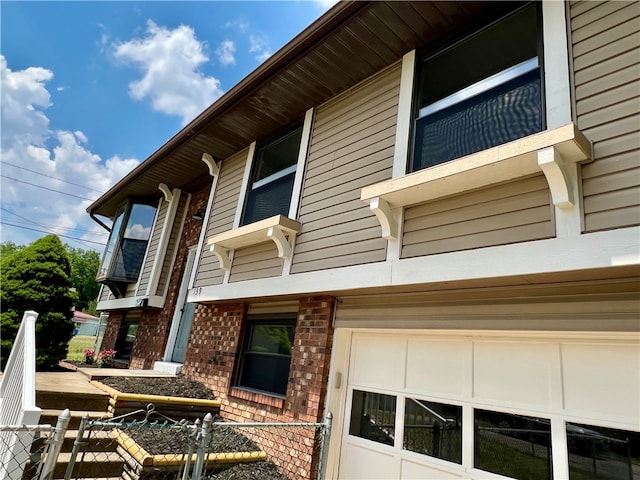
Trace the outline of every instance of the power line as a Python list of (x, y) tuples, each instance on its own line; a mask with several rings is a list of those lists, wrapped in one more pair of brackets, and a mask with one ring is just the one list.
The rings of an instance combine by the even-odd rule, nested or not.
[[(75, 231), (80, 229), (77, 227), (64, 227), (48, 225), (42, 224), (29, 219), (18, 214), (4, 207), (0, 207), (0, 209), (25, 221), (32, 224), (45, 228), (50, 229), (54, 229), (70, 231)], [(106, 232), (97, 232), (93, 233), (88, 231), (83, 232), (88, 235), (101, 236), (105, 236), (109, 234)]]
[(87, 242), (103, 246), (106, 244), (100, 242), (89, 240), (79, 238), (53, 232), (24, 226), (13, 224), (8, 222), (0, 221), (0, 224), (24, 229), (48, 234), (54, 234), (58, 236), (82, 242)]
[(68, 181), (58, 177), (49, 175), (17, 165), (3, 160), (1, 163), (39, 175), (54, 179), (66, 183), (83, 188), (101, 194), (105, 193), (104, 192), (93, 189), (84, 185), (79, 184)]
[(77, 198), (94, 202), (96, 200), (89, 198), (69, 193), (54, 189), (40, 185), (35, 184), (4, 175), (0, 174), (0, 177), (15, 181), (32, 186), (50, 191)]

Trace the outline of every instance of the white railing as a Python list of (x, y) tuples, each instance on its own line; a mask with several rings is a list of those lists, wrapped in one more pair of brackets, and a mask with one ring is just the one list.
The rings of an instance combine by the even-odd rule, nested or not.
[[(24, 315), (12, 348), (0, 385), (0, 425), (36, 425), (40, 419), (41, 409), (35, 405), (35, 323), (39, 313), (32, 311), (26, 311)], [(0, 480), (21, 478), (23, 469), (28, 457), (28, 452), (22, 447), (33, 440), (33, 431), (24, 431), (19, 433), (5, 432), (0, 432), (1, 441), (7, 448), (1, 455), (1, 462), (7, 467)]]

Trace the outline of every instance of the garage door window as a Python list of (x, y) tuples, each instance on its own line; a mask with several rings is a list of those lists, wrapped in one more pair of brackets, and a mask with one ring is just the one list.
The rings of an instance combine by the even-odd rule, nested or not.
[(634, 473), (640, 466), (640, 432), (636, 432), (579, 424), (567, 423), (566, 429), (569, 458), (569, 480), (592, 480), (633, 479), (638, 478), (638, 473)]
[(551, 427), (549, 419), (517, 415), (499, 412), (480, 410), (475, 410), (475, 447), (474, 456), (475, 467), (484, 470), (516, 479), (524, 480), (537, 479), (552, 479)]
[(353, 395), (351, 414), (351, 420), (349, 434), (369, 440), (387, 445), (394, 446), (395, 431), (396, 397), (390, 395), (354, 390)]
[(415, 452), (456, 463), (461, 464), (462, 458), (462, 407), (410, 398), (406, 398), (405, 404), (403, 449)]

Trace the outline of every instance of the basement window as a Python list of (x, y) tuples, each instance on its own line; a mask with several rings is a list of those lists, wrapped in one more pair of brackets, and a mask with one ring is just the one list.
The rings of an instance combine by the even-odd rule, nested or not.
[(268, 317), (250, 318), (247, 323), (240, 359), (240, 366), (237, 379), (237, 386), (243, 388), (284, 396), (287, 389), (296, 321), (295, 317), (277, 315)]
[(147, 248), (156, 212), (156, 207), (140, 201), (129, 201), (118, 209), (113, 222), (110, 237), (107, 243), (100, 268), (96, 280), (107, 285), (117, 297), (121, 297), (126, 289), (126, 284), (137, 282)]

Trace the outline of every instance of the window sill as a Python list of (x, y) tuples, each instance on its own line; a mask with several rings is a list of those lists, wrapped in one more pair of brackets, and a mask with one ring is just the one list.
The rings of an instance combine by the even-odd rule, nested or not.
[(384, 238), (398, 238), (398, 223), (392, 210), (476, 189), (542, 172), (549, 183), (554, 204), (560, 208), (571, 207), (575, 204), (574, 193), (565, 173), (565, 164), (584, 162), (592, 158), (592, 144), (573, 123), (532, 135), (439, 165), (386, 181), (365, 187), (361, 191), (361, 200), (370, 204), (370, 208), (377, 216), (382, 226)]
[(277, 408), (281, 410), (284, 406), (285, 399), (281, 397), (255, 391), (245, 389), (238, 387), (232, 387), (229, 394), (232, 397)]
[(256, 245), (271, 240), (277, 245), (279, 258), (290, 258), (292, 253), (292, 247), (295, 236), (301, 229), (300, 223), (282, 215), (278, 215), (219, 234), (208, 239), (207, 243), (212, 251), (218, 258), (221, 268), (226, 270), (230, 268), (229, 251), (244, 247)]

